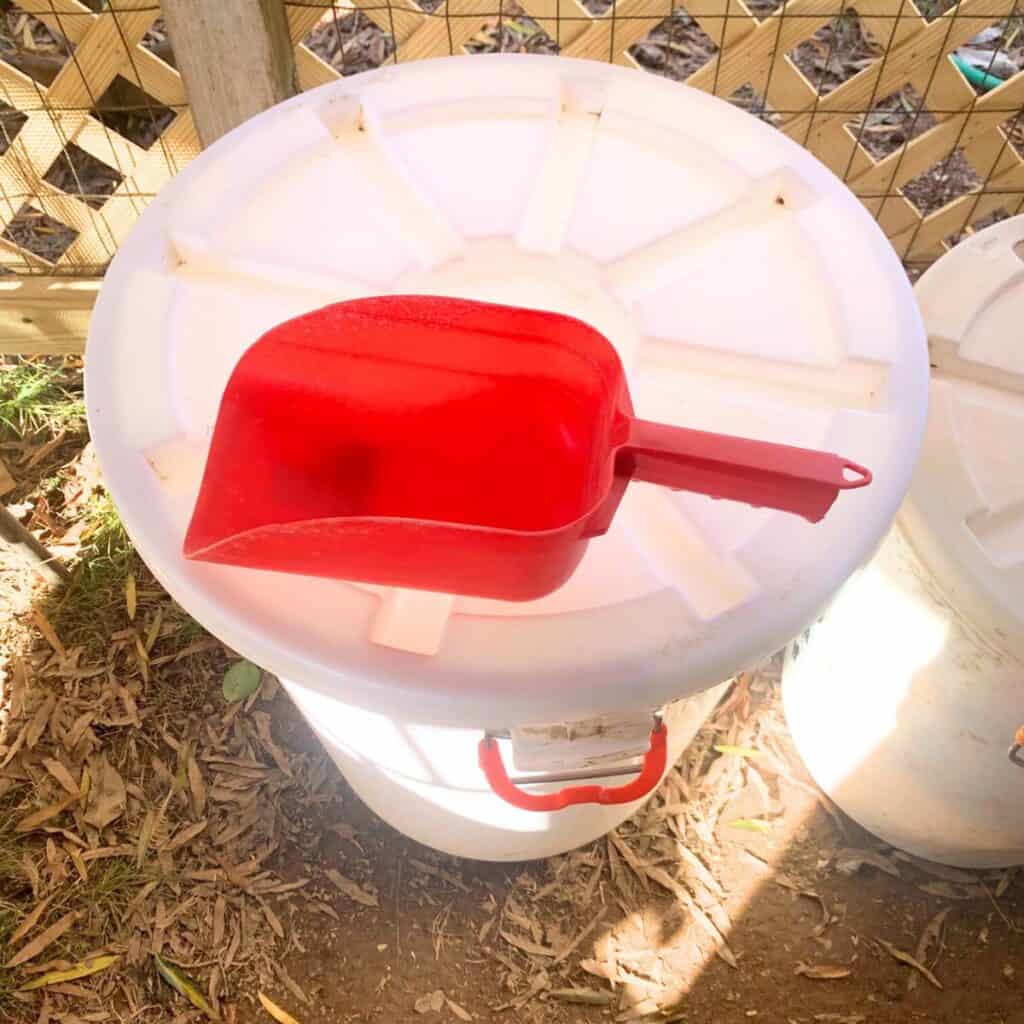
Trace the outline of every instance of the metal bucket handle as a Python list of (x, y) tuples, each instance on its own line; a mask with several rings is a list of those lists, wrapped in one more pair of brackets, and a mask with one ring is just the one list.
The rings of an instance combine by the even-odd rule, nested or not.
[[(658, 784), (665, 770), (667, 758), (667, 727), (657, 716), (650, 737), (650, 743), (639, 769), (631, 769), (629, 773), (636, 773), (637, 777), (627, 784), (617, 787), (605, 787), (597, 785), (571, 786), (552, 793), (534, 794), (523, 791), (507, 773), (497, 741), (493, 735), (487, 734), (481, 739), (478, 749), (479, 765), (495, 794), (510, 804), (524, 810), (543, 812), (558, 811), (570, 806), (588, 803), (611, 805), (629, 803), (646, 797)], [(556, 779), (539, 776), (523, 780), (530, 785)], [(609, 774), (598, 770), (591, 774), (599, 776)]]

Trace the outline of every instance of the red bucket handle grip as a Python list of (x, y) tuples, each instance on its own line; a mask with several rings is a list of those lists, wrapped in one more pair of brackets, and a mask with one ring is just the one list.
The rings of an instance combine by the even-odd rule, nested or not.
[(665, 770), (667, 758), (667, 727), (660, 720), (651, 732), (649, 748), (644, 756), (642, 769), (634, 780), (622, 786), (608, 788), (597, 785), (572, 786), (552, 793), (538, 794), (527, 793), (515, 785), (507, 774), (498, 744), (492, 736), (484, 736), (478, 747), (479, 764), (493, 791), (506, 802), (523, 810), (547, 812), (560, 810), (573, 805), (588, 803), (609, 805), (629, 803), (646, 797), (659, 782)]

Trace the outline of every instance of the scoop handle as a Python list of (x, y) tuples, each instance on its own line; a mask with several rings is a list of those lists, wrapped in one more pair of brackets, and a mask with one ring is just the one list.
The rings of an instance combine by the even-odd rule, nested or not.
[(626, 471), (632, 479), (655, 483), (666, 487), (793, 513), (815, 523), (825, 516), (841, 490), (861, 488), (871, 483), (871, 471), (844, 457), (831, 453), (632, 419), (626, 443), (619, 449), (618, 469)]

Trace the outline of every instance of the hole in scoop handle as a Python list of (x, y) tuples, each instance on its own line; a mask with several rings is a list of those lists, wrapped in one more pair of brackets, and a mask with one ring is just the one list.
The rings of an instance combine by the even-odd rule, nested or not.
[(665, 425), (632, 419), (628, 439), (619, 452), (632, 479), (797, 514), (814, 523), (822, 519), (834, 503), (839, 491), (867, 486), (873, 478), (869, 470), (841, 456), (832, 453)]
[(515, 785), (508, 776), (497, 741), (491, 736), (485, 736), (480, 742), (478, 749), (479, 765), (494, 793), (507, 802), (523, 810), (543, 812), (558, 811), (575, 804), (594, 803), (608, 805), (629, 803), (644, 798), (657, 786), (665, 770), (667, 758), (667, 727), (660, 720), (650, 734), (650, 746), (644, 756), (641, 770), (635, 779), (623, 786), (606, 788), (598, 785), (572, 786), (552, 793), (536, 794), (526, 792)]

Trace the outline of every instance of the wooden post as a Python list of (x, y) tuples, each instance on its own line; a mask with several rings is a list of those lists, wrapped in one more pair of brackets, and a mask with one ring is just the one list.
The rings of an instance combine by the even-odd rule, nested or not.
[(283, 0), (161, 0), (176, 64), (183, 78), (199, 138), (205, 147), (250, 117), (295, 94), (296, 88), (294, 57)]

